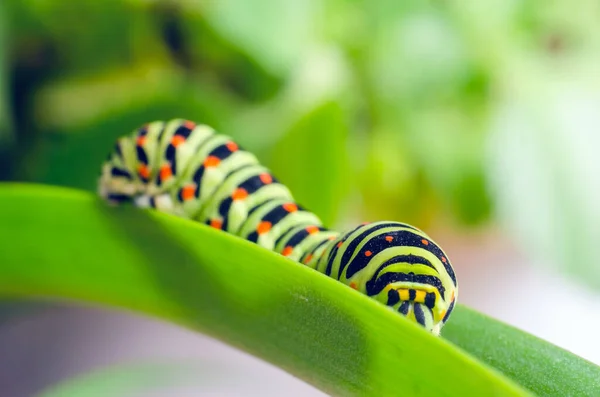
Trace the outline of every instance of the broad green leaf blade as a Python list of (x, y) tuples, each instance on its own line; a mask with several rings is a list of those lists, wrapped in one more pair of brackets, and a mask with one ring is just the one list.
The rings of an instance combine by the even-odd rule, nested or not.
[(325, 225), (330, 226), (334, 224), (339, 214), (339, 204), (346, 195), (348, 184), (348, 172), (349, 164), (346, 154), (346, 148), (348, 128), (345, 122), (345, 116), (342, 106), (334, 101), (327, 101), (319, 105), (296, 121), (275, 146), (269, 165), (274, 174), (293, 191), (298, 202), (310, 209), (321, 218)]
[(600, 396), (600, 367), (538, 338), (460, 305), (453, 314), (452, 320), (444, 328), (444, 337), (503, 373), (540, 396), (564, 396), (593, 397)]
[(502, 375), (382, 305), (328, 277), (241, 239), (196, 223), (152, 211), (144, 211), (133, 208), (110, 208), (93, 195), (73, 190), (35, 185), (6, 184), (0, 188), (0, 239), (3, 243), (0, 271), (0, 294), (59, 297), (116, 306), (160, 317), (200, 331), (264, 359), (332, 395), (357, 396), (460, 396), (471, 395), (494, 396), (524, 396), (528, 394)]

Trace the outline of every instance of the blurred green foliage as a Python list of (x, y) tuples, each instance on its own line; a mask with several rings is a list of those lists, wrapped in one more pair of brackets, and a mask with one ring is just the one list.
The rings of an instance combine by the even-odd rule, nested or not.
[(444, 9), (416, 1), (400, 4), (391, 1), (357, 2), (338, 0), (323, 3), (311, 0), (301, 2), (264, 0), (257, 2), (231, 0), (214, 2), (188, 1), (95, 0), (87, 2), (61, 1), (5, 0), (4, 5), (9, 34), (7, 79), (17, 138), (10, 169), (3, 170), (2, 179), (34, 181), (94, 190), (99, 166), (115, 138), (150, 120), (183, 117), (210, 124), (256, 153), (293, 190), (302, 204), (318, 213), (326, 223), (384, 218), (408, 220), (424, 227), (443, 212), (453, 214), (455, 220), (473, 224), (486, 220), (491, 211), (481, 160), (482, 122), (489, 77), (469, 55), (451, 17)]
[(13, 143), (12, 136), (12, 130), (8, 107), (7, 66), (8, 62), (7, 57), (7, 41), (6, 16), (3, 10), (4, 4), (0, 4), (0, 167), (8, 165), (2, 160), (7, 156)]
[[(561, 150), (570, 134), (585, 143), (600, 122), (577, 129), (579, 102), (600, 111), (598, 65), (600, 50), (600, 26), (595, 19), (600, 7), (593, 0), (584, 0), (575, 11), (567, 1), (410, 1), (374, 0), (370, 1), (180, 0), (2, 0), (0, 12), (0, 179), (42, 182), (94, 190), (100, 165), (115, 138), (151, 120), (181, 117), (207, 123), (238, 140), (242, 146), (256, 153), (293, 191), (303, 206), (314, 210), (329, 226), (342, 227), (360, 221), (395, 218), (423, 228), (451, 224), (451, 230), (485, 224), (496, 213), (526, 251), (576, 271), (583, 279), (590, 278), (594, 254), (585, 242), (600, 239), (596, 207), (581, 200), (600, 196), (600, 182), (594, 183), (593, 173), (572, 186), (582, 148)], [(540, 189), (540, 180), (554, 181), (555, 166), (564, 174), (552, 189)], [(597, 169), (599, 162), (592, 155), (585, 170)], [(570, 155), (557, 167), (555, 155)], [(564, 117), (556, 110), (574, 108)], [(532, 147), (520, 142), (527, 135)]]

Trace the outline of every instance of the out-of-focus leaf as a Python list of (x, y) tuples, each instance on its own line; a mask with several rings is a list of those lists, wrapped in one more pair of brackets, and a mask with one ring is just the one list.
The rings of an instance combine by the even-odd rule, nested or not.
[[(168, 102), (176, 104), (181, 109), (179, 114), (187, 113), (189, 118), (208, 123), (213, 125), (223, 123), (232, 116), (232, 112), (237, 108), (238, 103), (208, 81), (186, 77), (167, 67), (153, 65), (146, 68), (135, 68), (118, 71), (87, 80), (72, 80), (61, 82), (49, 87), (41, 92), (38, 101), (39, 107), (48, 110), (40, 115), (45, 126), (67, 133), (77, 133), (80, 127), (95, 121), (110, 118), (115, 113), (123, 112), (128, 109), (137, 109), (145, 106), (152, 107), (155, 102)], [(75, 108), (78, 113), (70, 113), (61, 109), (56, 103), (68, 104), (71, 109)], [(170, 116), (158, 113), (149, 112), (151, 120), (159, 119)], [(119, 94), (115, 95), (112, 90), (117, 90)], [(81, 94), (88, 94), (82, 99)]]
[(491, 201), (487, 188), (487, 180), (483, 169), (485, 153), (485, 137), (482, 125), (485, 114), (481, 106), (469, 106), (462, 102), (460, 106), (440, 105), (414, 111), (408, 118), (408, 128), (405, 132), (406, 140), (412, 150), (414, 160), (422, 170), (428, 184), (438, 197), (438, 201), (445, 207), (443, 212), (455, 214), (457, 219), (466, 224), (476, 224), (488, 219), (491, 213)]
[(244, 108), (230, 118), (222, 121), (227, 124), (227, 130), (242, 140), (245, 146), (262, 158), (268, 159), (276, 143), (303, 117), (324, 103), (333, 101), (339, 104), (346, 114), (353, 114), (359, 94), (353, 86), (351, 75), (351, 68), (343, 54), (333, 46), (327, 46), (316, 49), (303, 59), (288, 78), (284, 87), (278, 92), (277, 96), (264, 103), (254, 104)]
[(8, 35), (9, 30), (8, 25), (9, 16), (8, 9), (4, 3), (0, 3), (0, 152), (5, 152), (14, 142), (9, 106), (8, 86), (8, 82), (9, 44), (10, 41)]
[(86, 77), (73, 77), (58, 79), (40, 89), (36, 97), (37, 117), (43, 125), (43, 129), (53, 129), (77, 133), (80, 127), (95, 121), (110, 117), (115, 113), (124, 109), (145, 106), (161, 98), (179, 95), (184, 103), (187, 92), (175, 93), (174, 87), (185, 89), (184, 78), (168, 63), (156, 62), (151, 59), (146, 59), (124, 68), (109, 69), (97, 74)]
[[(194, 75), (201, 76), (204, 80), (213, 79), (219, 84), (222, 90), (229, 91), (248, 101), (259, 102), (270, 99), (277, 94), (283, 83), (283, 79), (265, 69), (263, 65), (241, 48), (220, 35), (218, 30), (208, 23), (205, 15), (198, 12), (192, 12), (187, 8), (180, 9), (170, 10), (170, 18), (171, 30), (177, 30), (179, 51), (183, 56), (187, 57), (188, 66)], [(160, 4), (166, 7), (166, 2)]]
[(365, 220), (381, 219), (397, 219), (426, 229), (434, 212), (431, 207), (438, 208), (432, 204), (432, 193), (424, 184), (424, 178), (415, 155), (401, 130), (389, 126), (371, 130), (369, 134), (354, 142), (351, 153), (352, 158), (359, 161), (353, 161), (353, 165), (358, 169), (359, 189), (364, 201), (364, 214)]
[(372, 116), (377, 123), (365, 144), (373, 148), (367, 161), (361, 189), (366, 200), (365, 207), (376, 212), (388, 212), (393, 216), (424, 226), (442, 214), (452, 213), (460, 223), (476, 224), (489, 219), (491, 205), (484, 173), (482, 169), (483, 127), (487, 89), (486, 76), (477, 62), (469, 53), (460, 31), (448, 14), (424, 5), (418, 7), (413, 4), (414, 10), (395, 13), (396, 18), (379, 16), (388, 22), (376, 30), (378, 37), (370, 50), (371, 57), (367, 69), (373, 94)]
[(400, 106), (413, 108), (424, 102), (429, 102), (441, 96), (445, 96), (459, 85), (469, 69), (468, 55), (459, 34), (444, 14), (429, 9), (396, 16), (396, 20), (380, 29), (378, 35), (370, 49), (370, 76), (373, 85), (386, 106), (396, 108)]
[(0, 153), (6, 153), (14, 141), (10, 116), (9, 111), (7, 79), (7, 62), (6, 55), (7, 41), (5, 37), (6, 32), (4, 22), (3, 6), (0, 3)]
[(484, 168), (498, 216), (518, 245), (535, 263), (562, 268), (594, 288), (600, 288), (600, 267), (596, 266), (595, 244), (600, 238), (600, 214), (597, 204), (600, 200), (599, 164), (596, 149), (600, 144), (596, 131), (599, 127), (600, 81), (596, 66), (600, 61), (600, 25), (594, 22), (599, 4), (589, 0), (584, 1), (571, 13), (568, 2), (509, 2), (498, 0), (485, 3), (473, 0), (447, 2), (451, 14), (462, 31), (474, 57), (478, 57), (490, 77), (494, 89), (491, 103), (489, 124), (486, 128), (486, 161)]
[(297, 200), (304, 206), (315, 212), (323, 221), (327, 225), (331, 227), (334, 223), (339, 213), (339, 204), (346, 195), (349, 184), (349, 169), (346, 151), (348, 128), (345, 115), (340, 105), (332, 100), (318, 106), (299, 120), (289, 129), (278, 143), (274, 146), (269, 164), (277, 177), (290, 188)]
[(515, 46), (524, 46), (529, 54), (536, 53), (544, 57), (545, 62), (552, 63), (568, 57), (596, 53), (600, 44), (600, 26), (596, 21), (595, 15), (598, 11), (598, 4), (593, 0), (581, 0), (576, 9), (571, 9), (569, 2), (561, 1), (547, 3), (542, 0), (532, 0), (525, 2), (519, 2), (512, 4), (516, 9), (510, 22), (515, 25), (515, 31), (520, 34), (521, 41), (514, 40)]
[[(180, 81), (177, 85), (181, 88), (177, 93), (167, 89), (146, 92), (150, 95), (143, 101), (133, 101), (128, 107), (126, 101), (121, 107), (105, 113), (104, 117), (92, 117), (84, 123), (80, 122), (74, 125), (66, 126), (59, 130), (55, 128), (43, 131), (42, 148), (37, 154), (35, 161), (36, 166), (32, 173), (34, 181), (95, 191), (101, 165), (119, 136), (127, 135), (140, 126), (151, 121), (183, 118), (210, 125), (217, 130), (221, 130), (222, 120), (231, 111), (229, 104), (217, 101), (218, 95), (210, 95), (210, 91), (197, 89), (195, 85), (188, 85)], [(88, 103), (93, 104), (93, 98), (89, 98)], [(109, 90), (108, 85), (102, 90)], [(71, 100), (77, 100), (75, 95)]]
[(7, 25), (8, 19), (8, 10), (5, 3), (0, 2), (0, 180), (10, 178), (13, 156), (12, 150), (15, 143), (15, 139), (10, 111), (9, 97), (8, 88), (9, 84), (8, 75), (8, 52), (9, 48), (8, 29)]
[(414, 110), (405, 114), (403, 121), (389, 122), (386, 127), (374, 130), (354, 152), (364, 154), (366, 165), (361, 173), (361, 191), (365, 200), (365, 206), (374, 219), (391, 216), (426, 228), (435, 219), (449, 213), (453, 214), (458, 221), (468, 225), (477, 224), (489, 219), (491, 212), (491, 205), (486, 176), (483, 170), (484, 158), (484, 135), (480, 126), (483, 119), (480, 108), (463, 105), (459, 107), (447, 105), (431, 106)]
[[(30, 41), (42, 39), (51, 43), (51, 47), (61, 68), (61, 74), (72, 71), (88, 74), (101, 70), (106, 67), (134, 61), (140, 55), (153, 55), (157, 57), (164, 51), (158, 34), (150, 23), (147, 13), (142, 12), (142, 8), (129, 1), (114, 0), (74, 2), (70, 1), (26, 0), (6, 0), (11, 10), (13, 38), (19, 47), (26, 47)], [(16, 48), (21, 51), (27, 52), (27, 48)]]
[(501, 220), (514, 237), (514, 241), (538, 263), (558, 268), (576, 277), (582, 282), (594, 288), (600, 288), (600, 268), (597, 264), (597, 243), (600, 239), (600, 158), (597, 153), (600, 146), (600, 136), (596, 133), (600, 128), (600, 80), (594, 66), (600, 60), (597, 55), (577, 65), (577, 78), (565, 78), (567, 70), (553, 71), (543, 68), (536, 62), (529, 63), (527, 67), (513, 65), (511, 76), (520, 88), (510, 90), (495, 109), (495, 115), (488, 142), (488, 172)]
[(263, 0), (249, 2), (244, 0), (221, 0), (203, 3), (202, 8), (210, 24), (219, 31), (221, 35), (246, 51), (272, 73), (280, 76), (285, 75), (306, 55), (308, 50), (317, 40), (319, 36), (319, 30), (316, 22), (320, 20), (321, 12), (319, 2), (311, 0), (297, 1), (289, 0), (285, 1)]

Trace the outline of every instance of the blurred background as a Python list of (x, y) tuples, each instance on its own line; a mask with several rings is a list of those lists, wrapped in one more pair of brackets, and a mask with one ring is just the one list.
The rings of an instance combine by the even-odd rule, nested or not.
[[(600, 267), (597, 247), (600, 231), (600, 2), (583, 0), (575, 7), (565, 0), (489, 1), (300, 0), (162, 0), (1, 0), (0, 5), (0, 180), (37, 182), (94, 191), (100, 166), (116, 138), (149, 121), (180, 117), (210, 124), (253, 152), (287, 184), (302, 204), (314, 210), (329, 225), (342, 229), (358, 222), (386, 219), (406, 221), (426, 230), (450, 255), (460, 280), (460, 302), (536, 335), (600, 365), (597, 331), (600, 326)], [(80, 375), (99, 396), (233, 396), (276, 395), (321, 396), (320, 392), (276, 368), (208, 338), (149, 318), (62, 303), (3, 302), (0, 308), (0, 394), (7, 397), (58, 396)], [(116, 374), (153, 374), (150, 391), (121, 393), (129, 380)]]

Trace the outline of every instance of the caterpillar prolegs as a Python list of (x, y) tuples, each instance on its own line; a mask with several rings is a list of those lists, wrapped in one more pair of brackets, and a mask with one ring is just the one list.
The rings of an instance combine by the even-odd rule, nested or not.
[(324, 228), (319, 218), (296, 203), (290, 191), (282, 184), (250, 153), (244, 150), (228, 137), (217, 133), (210, 127), (179, 119), (149, 123), (134, 131), (131, 135), (119, 138), (107, 161), (103, 164), (98, 193), (105, 199), (114, 203), (130, 202), (139, 207), (148, 207), (198, 221), (246, 239), (317, 270), (389, 306), (437, 335), (453, 310), (458, 290), (455, 274), (448, 258), (441, 248), (419, 229), (403, 223), (386, 221), (362, 224), (349, 231), (341, 233)]

